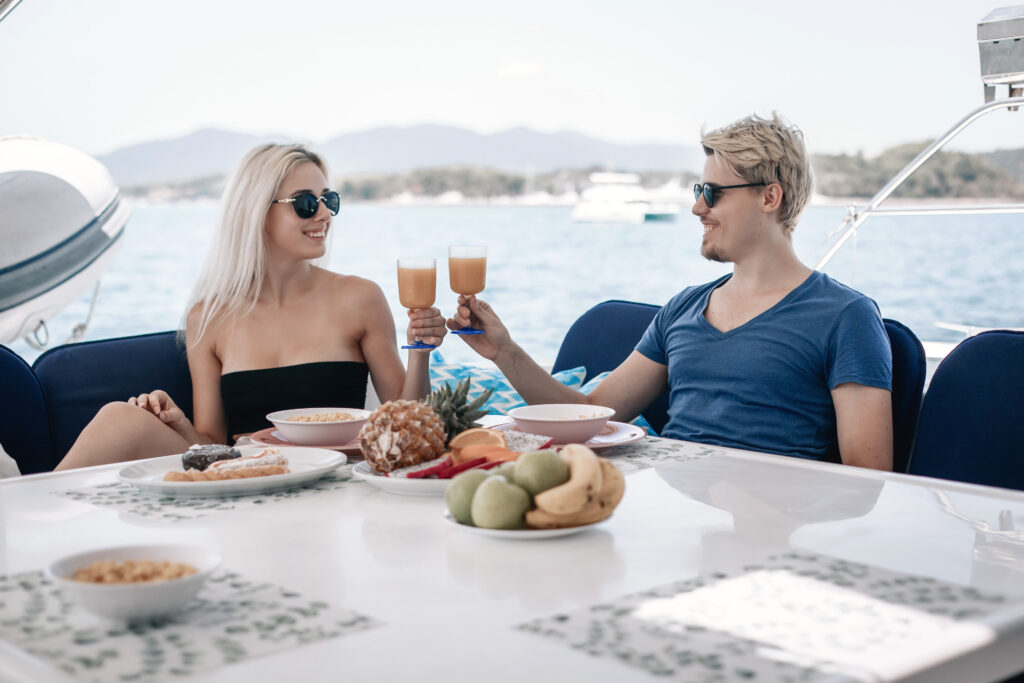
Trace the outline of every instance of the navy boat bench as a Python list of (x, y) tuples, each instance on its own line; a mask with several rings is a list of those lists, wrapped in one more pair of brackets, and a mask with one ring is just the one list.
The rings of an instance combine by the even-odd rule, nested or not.
[(191, 420), (192, 414), (192, 388), (184, 348), (178, 345), (175, 332), (162, 332), (121, 338), (82, 342), (55, 347), (38, 357), (31, 367), (11, 350), (0, 345), (0, 444), (17, 462), (23, 474), (51, 471), (65, 455), (81, 431), (103, 405), (159, 388), (167, 391)]

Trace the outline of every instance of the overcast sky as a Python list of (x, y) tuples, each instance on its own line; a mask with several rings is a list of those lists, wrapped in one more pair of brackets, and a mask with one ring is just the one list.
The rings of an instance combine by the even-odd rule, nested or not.
[[(937, 136), (983, 101), (976, 36), (977, 21), (1005, 2), (981, 0), (740, 1), (627, 0), (399, 1), (254, 0), (24, 0), (0, 25), (0, 134), (34, 134), (99, 154), (138, 141), (178, 136), (206, 126), (256, 133), (285, 133), (313, 143), (346, 132), (392, 124), (443, 123), (489, 133), (519, 125), (549, 132), (570, 129), (618, 142), (695, 143), (702, 126), (715, 127), (751, 112), (778, 110), (804, 129), (812, 151), (877, 153), (889, 145)], [(1024, 146), (1024, 112), (991, 114), (989, 132), (969, 131), (957, 141), (960, 148), (978, 150)]]

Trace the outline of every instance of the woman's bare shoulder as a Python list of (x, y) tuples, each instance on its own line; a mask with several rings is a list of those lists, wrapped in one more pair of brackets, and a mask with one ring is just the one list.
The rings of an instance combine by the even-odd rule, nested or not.
[(379, 285), (371, 280), (353, 275), (347, 275), (319, 269), (318, 270), (326, 289), (330, 291), (331, 295), (361, 303), (383, 299), (383, 292)]
[(201, 328), (204, 323), (205, 302), (198, 302), (187, 312), (185, 331), (186, 344), (190, 348), (202, 346), (210, 349), (214, 348), (224, 326), (225, 315), (216, 315), (205, 321), (205, 327)]

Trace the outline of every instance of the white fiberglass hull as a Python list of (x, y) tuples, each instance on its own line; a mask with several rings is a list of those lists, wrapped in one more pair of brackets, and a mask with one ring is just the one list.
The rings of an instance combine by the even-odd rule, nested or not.
[(116, 253), (130, 210), (120, 201), (118, 189), (102, 164), (79, 151), (48, 141), (30, 138), (1, 138), (0, 143), (0, 266), (0, 343), (8, 343), (35, 330), (44, 322), (72, 302), (97, 281)]

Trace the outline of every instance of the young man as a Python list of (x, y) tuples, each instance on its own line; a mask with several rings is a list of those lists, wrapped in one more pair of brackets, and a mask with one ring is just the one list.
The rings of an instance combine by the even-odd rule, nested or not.
[(790, 236), (811, 194), (812, 172), (801, 132), (776, 115), (769, 119), (751, 116), (703, 136), (706, 160), (692, 211), (704, 228), (701, 254), (710, 260), (733, 263), (733, 273), (713, 282), (684, 289), (659, 311), (634, 352), (587, 397), (558, 383), (511, 340), (509, 333), (488, 304), (473, 297), (460, 297), (457, 315), (447, 323), (454, 330), (470, 323), (485, 330), (484, 335), (464, 335), (462, 339), (484, 357), (493, 360), (529, 403), (590, 403), (612, 407), (620, 419), (632, 419), (666, 389), (670, 390), (669, 420), (661, 434), (667, 437), (882, 469), (892, 470), (891, 351), (879, 311), (874, 301), (799, 262)]

